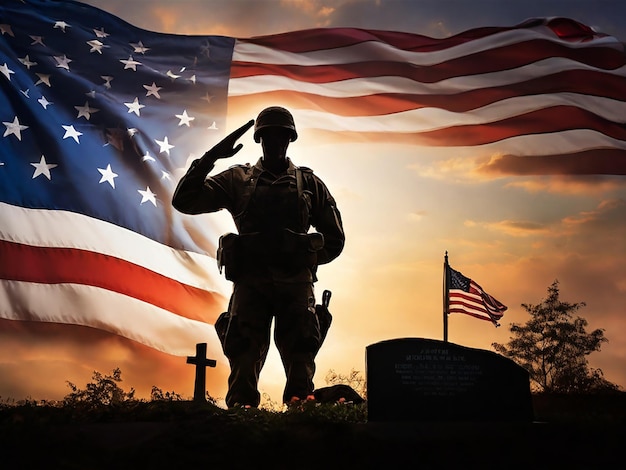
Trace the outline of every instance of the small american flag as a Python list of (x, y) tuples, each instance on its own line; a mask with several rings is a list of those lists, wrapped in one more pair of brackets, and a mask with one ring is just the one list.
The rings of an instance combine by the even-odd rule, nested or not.
[(482, 320), (491, 321), (496, 327), (500, 326), (498, 322), (502, 317), (507, 307), (485, 291), (474, 281), (448, 266), (448, 298), (449, 302), (448, 313), (463, 313)]

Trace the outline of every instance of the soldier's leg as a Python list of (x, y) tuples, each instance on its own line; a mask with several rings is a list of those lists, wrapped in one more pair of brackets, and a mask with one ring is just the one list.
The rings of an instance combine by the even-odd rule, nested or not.
[(260, 395), (258, 391), (259, 376), (266, 359), (270, 343), (270, 330), (272, 318), (271, 307), (267, 298), (267, 293), (260, 285), (236, 282), (228, 309), (233, 313), (234, 328), (228, 333), (236, 336), (235, 340), (238, 346), (237, 350), (228, 355), (231, 371), (228, 381), (228, 391), (226, 397), (226, 406), (247, 405), (257, 407), (260, 402)]
[(277, 286), (277, 296), (276, 321), (274, 333), (275, 340), (286, 374), (286, 383), (283, 395), (283, 402), (288, 403), (293, 396), (303, 399), (312, 394), (314, 389), (313, 379), (315, 372), (315, 353), (305, 346), (304, 341), (308, 335), (307, 326), (311, 324), (310, 319), (314, 312), (315, 301), (313, 291), (313, 285), (309, 283), (287, 283)]

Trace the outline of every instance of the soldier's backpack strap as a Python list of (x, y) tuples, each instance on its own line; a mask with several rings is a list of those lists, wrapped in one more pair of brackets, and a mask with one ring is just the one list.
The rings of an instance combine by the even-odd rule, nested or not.
[[(296, 167), (296, 179), (298, 198), (298, 209), (299, 213), (305, 217), (302, 221), (305, 231), (308, 230), (309, 224), (310, 224), (309, 219), (310, 215), (302, 206), (304, 203), (305, 199), (303, 196), (304, 191), (310, 187), (310, 177), (313, 173), (313, 170), (307, 167)], [(309, 174), (309, 180), (307, 180), (305, 174)]]
[(296, 167), (295, 172), (298, 197), (298, 204), (302, 203), (301, 202), (303, 191), (304, 184), (302, 170), (300, 167)]
[(305, 175), (305, 173), (311, 175), (313, 174), (313, 170), (307, 167), (296, 167), (296, 175), (298, 195), (300, 198), (302, 195), (304, 190), (308, 187)]
[(241, 200), (242, 200), (239, 213), (232, 216), (236, 220), (240, 219), (245, 213), (252, 196), (254, 194), (260, 173), (263, 171), (256, 166), (246, 165), (240, 165), (246, 168), (245, 169), (247, 176), (248, 176), (244, 190), (241, 196)]

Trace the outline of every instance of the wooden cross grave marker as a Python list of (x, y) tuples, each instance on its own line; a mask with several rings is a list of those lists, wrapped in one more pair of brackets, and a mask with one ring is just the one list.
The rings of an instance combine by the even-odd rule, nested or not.
[(198, 343), (196, 346), (196, 356), (187, 356), (187, 363), (196, 365), (195, 375), (194, 394), (193, 400), (205, 402), (206, 400), (205, 394), (206, 390), (206, 367), (216, 367), (216, 360), (206, 358), (207, 348), (207, 343)]

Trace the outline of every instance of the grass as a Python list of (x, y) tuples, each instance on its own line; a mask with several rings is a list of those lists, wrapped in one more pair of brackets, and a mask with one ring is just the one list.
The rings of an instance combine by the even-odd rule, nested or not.
[(120, 374), (115, 372), (111, 375), (96, 374), (83, 390), (69, 383), (71, 391), (62, 401), (0, 401), (0, 447), (3, 457), (3, 468), (104, 469), (148, 469), (193, 467), (241, 469), (267, 465), (273, 469), (366, 468), (398, 468), (410, 462), (425, 468), (472, 467), (497, 467), (513, 459), (518, 465), (536, 468), (595, 468), (612, 464), (622, 451), (626, 426), (626, 393), (609, 396), (569, 396), (535, 395), (533, 401), (537, 423), (440, 423), (436, 422), (370, 423), (367, 418), (367, 405), (304, 403), (301, 407), (282, 409), (267, 397), (261, 409), (223, 409), (210, 398), (205, 404), (190, 401), (173, 392), (164, 392), (155, 387), (150, 400), (138, 399), (119, 387)]

